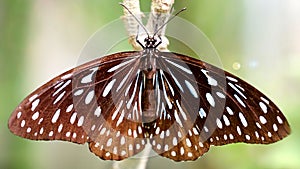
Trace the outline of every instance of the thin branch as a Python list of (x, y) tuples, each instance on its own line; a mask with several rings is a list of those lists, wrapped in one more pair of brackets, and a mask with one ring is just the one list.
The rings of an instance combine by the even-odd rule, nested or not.
[[(173, 3), (174, 5), (174, 0), (152, 0), (151, 9), (151, 11), (147, 25), (148, 30), (152, 32), (153, 33), (157, 31), (168, 19), (170, 15), (172, 9)], [(165, 37), (165, 33), (166, 27), (163, 27), (158, 33), (158, 35), (160, 35), (162, 39), (162, 44), (157, 48), (161, 51), (168, 51), (167, 46), (168, 48), (169, 43), (168, 39)]]
[[(144, 17), (143, 13), (140, 10), (140, 5), (139, 0), (123, 0), (123, 5), (127, 7), (129, 9), (128, 10), (124, 8), (124, 15), (122, 18), (129, 36), (129, 42), (133, 47), (136, 50), (142, 50), (142, 47), (137, 43), (135, 38), (137, 34), (141, 34), (141, 31), (137, 28), (142, 28), (132, 15), (133, 14), (140, 22), (143, 16)], [(148, 31), (145, 32), (148, 33), (155, 33), (157, 29), (161, 27), (168, 19), (170, 15), (174, 1), (175, 0), (152, 0), (151, 9), (146, 27)], [(163, 27), (158, 33), (158, 35), (160, 35), (162, 39), (162, 44), (157, 48), (161, 51), (168, 51), (167, 47), (168, 47), (169, 43), (168, 39), (165, 36), (165, 31), (166, 27)]]
[(132, 15), (133, 14), (137, 19), (141, 21), (142, 16), (143, 18), (143, 14), (140, 10), (140, 5), (139, 0), (123, 0), (123, 5), (127, 7), (128, 9), (128, 10), (124, 8), (123, 10), (124, 16), (123, 14), (122, 19), (124, 23), (129, 36), (129, 42), (133, 47), (136, 50), (142, 50), (142, 47), (137, 43), (135, 38), (138, 33), (138, 30), (139, 24), (136, 20)]

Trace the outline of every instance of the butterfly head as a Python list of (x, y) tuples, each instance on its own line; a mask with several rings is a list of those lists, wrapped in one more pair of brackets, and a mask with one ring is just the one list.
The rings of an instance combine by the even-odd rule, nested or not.
[(144, 45), (142, 45), (143, 48), (146, 49), (144, 48), (148, 49), (153, 48), (157, 48), (157, 46), (159, 46), (162, 42), (162, 41), (159, 35), (158, 38), (161, 40), (157, 40), (157, 37), (155, 36), (147, 36), (144, 40)]
[[(165, 22), (157, 28), (152, 36), (150, 36), (146, 28), (138, 18), (130, 11), (128, 7), (127, 7), (122, 3), (118, 3), (122, 6), (130, 13), (137, 22), (139, 26), (141, 26), (144, 31), (146, 32), (147, 36), (144, 40), (145, 44), (143, 44), (138, 40), (138, 36), (136, 36), (136, 42), (140, 45), (141, 45), (143, 49), (150, 49), (157, 48), (162, 42), (161, 36), (158, 34), (162, 32), (160, 32), (166, 25), (168, 23), (175, 17), (180, 13), (185, 10), (187, 9), (185, 8), (184, 8), (179, 11)], [(160, 38), (159, 39), (159, 41), (158, 41), (156, 37)]]
[(152, 37), (153, 36), (148, 36), (148, 37), (144, 39), (145, 44), (146, 48), (149, 48), (154, 47), (157, 41), (156, 38)]

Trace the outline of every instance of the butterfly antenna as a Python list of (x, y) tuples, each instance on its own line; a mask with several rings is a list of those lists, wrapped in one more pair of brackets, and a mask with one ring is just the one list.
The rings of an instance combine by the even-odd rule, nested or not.
[(187, 9), (185, 6), (184, 8), (183, 8), (170, 18), (162, 25), (157, 29), (153, 36), (153, 37), (167, 24), (174, 18), (179, 14)]
[(128, 6), (126, 6), (122, 3), (118, 3), (125, 8), (134, 18), (138, 23), (144, 30), (146, 33), (148, 37), (150, 37), (148, 31), (147, 30), (141, 21), (129, 10), (130, 9), (126, 7)]

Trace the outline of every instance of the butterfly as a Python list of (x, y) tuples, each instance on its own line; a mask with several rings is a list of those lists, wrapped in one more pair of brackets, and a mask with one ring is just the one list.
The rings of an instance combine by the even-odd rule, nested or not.
[(162, 42), (160, 36), (155, 33), (150, 37), (149, 33), (143, 42), (137, 41), (142, 47), (143, 51), (136, 51), (122, 52), (109, 55), (91, 61), (74, 68), (56, 77), (37, 89), (24, 99), (13, 112), (9, 120), (8, 125), (11, 132), (18, 136), (33, 140), (61, 140), (81, 144), (88, 143), (90, 151), (102, 159), (107, 160), (122, 160), (134, 156), (143, 150), (148, 143), (157, 154), (175, 161), (195, 160), (207, 152), (212, 145), (219, 146), (227, 144), (240, 142), (262, 144), (273, 143), (282, 139), (290, 133), (290, 127), (285, 117), (276, 105), (262, 93), (239, 77), (203, 61), (182, 54), (169, 52), (162, 52), (156, 49)]

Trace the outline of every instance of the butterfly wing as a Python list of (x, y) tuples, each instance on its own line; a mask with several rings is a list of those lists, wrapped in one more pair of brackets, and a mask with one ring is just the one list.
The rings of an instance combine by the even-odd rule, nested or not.
[(90, 150), (102, 159), (119, 160), (132, 156), (143, 150), (145, 143), (141, 120), (140, 99), (136, 93), (140, 91), (143, 83), (139, 67), (140, 61), (139, 52), (125, 52), (104, 57), (79, 66), (53, 79), (35, 91), (22, 101), (12, 114), (9, 120), (9, 128), (12, 133), (22, 137), (34, 140), (63, 140), (83, 144), (88, 141)]
[(145, 137), (149, 137), (153, 149), (159, 154), (177, 161), (186, 160), (195, 160), (209, 150), (210, 145), (220, 145), (238, 142), (257, 143), (271, 143), (279, 140), (288, 135), (290, 131), (289, 126), (284, 116), (276, 106), (260, 92), (247, 83), (231, 74), (211, 65), (184, 55), (158, 52), (157, 69), (153, 80), (155, 97), (157, 105), (155, 113), (155, 121), (147, 124), (143, 123), (142, 102), (142, 96), (145, 79), (142, 69), (141, 52), (128, 52), (110, 55), (75, 68), (55, 78), (29, 95), (17, 108), (13, 113), (9, 121), (9, 128), (15, 134), (25, 138), (36, 140), (64, 140), (82, 144), (88, 141), (91, 151), (102, 159), (119, 160), (132, 156), (143, 150), (146, 143)]
[[(277, 106), (264, 95), (252, 86), (239, 78), (223, 70), (204, 62), (183, 55), (171, 53), (159, 53), (160, 57), (157, 62), (158, 66), (157, 80), (156, 88), (163, 93), (161, 97), (166, 99), (160, 102), (161, 107), (153, 128), (151, 140), (152, 148), (159, 154), (177, 161), (188, 160), (194, 160), (208, 151), (211, 145), (221, 145), (239, 142), (267, 144), (275, 142), (287, 136), (290, 132), (289, 124)], [(169, 102), (171, 106), (163, 106), (168, 104)], [(157, 92), (157, 96), (161, 93)]]

